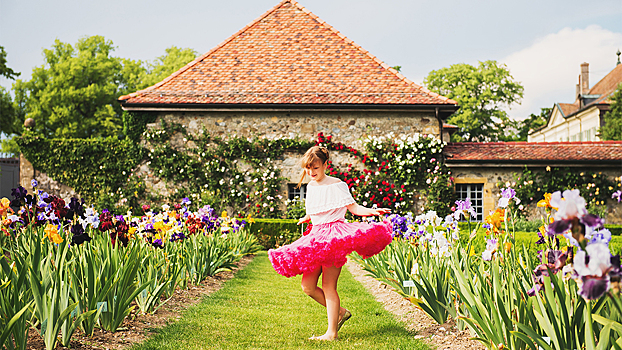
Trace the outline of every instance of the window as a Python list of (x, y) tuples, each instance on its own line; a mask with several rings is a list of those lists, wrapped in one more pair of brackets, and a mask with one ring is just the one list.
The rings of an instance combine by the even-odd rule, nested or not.
[[(477, 215), (476, 221), (483, 221), (483, 184), (456, 184), (456, 193), (458, 200), (464, 200), (467, 198), (469, 198), (475, 211)], [(461, 219), (465, 222), (467, 220)]]
[(585, 131), (584, 130), (585, 136), (585, 141), (591, 141), (591, 130), (589, 129)]
[(297, 184), (288, 184), (288, 197), (290, 200), (294, 200), (297, 196), (299, 199), (305, 199), (306, 197), (306, 192), (307, 184), (302, 184), (300, 188), (297, 188)]
[(572, 135), (570, 139), (571, 142), (575, 142), (576, 140), (576, 135)]

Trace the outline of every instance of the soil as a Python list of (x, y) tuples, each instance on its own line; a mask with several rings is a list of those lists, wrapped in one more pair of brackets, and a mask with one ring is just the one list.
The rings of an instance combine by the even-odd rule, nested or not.
[(394, 314), (405, 325), (407, 329), (415, 334), (415, 338), (421, 339), (439, 350), (486, 349), (480, 342), (474, 340), (470, 340), (471, 336), (468, 330), (459, 331), (453, 319), (442, 325), (438, 324), (423, 311), (401, 296), (391, 288), (369, 276), (359, 265), (352, 261), (348, 261), (346, 265), (347, 268), (357, 281), (361, 282), (376, 299), (384, 305), (385, 309)]
[[(193, 285), (185, 290), (178, 289), (173, 297), (162, 306), (153, 314), (141, 314), (135, 310), (126, 318), (119, 331), (112, 333), (96, 328), (92, 337), (87, 337), (80, 329), (76, 330), (71, 340), (70, 349), (87, 350), (96, 349), (125, 349), (136, 343), (140, 343), (154, 333), (155, 330), (180, 319), (183, 311), (187, 308), (200, 302), (204, 296), (209, 295), (220, 289), (225, 282), (233, 278), (236, 272), (249, 264), (255, 256), (245, 256), (237, 263), (237, 267), (230, 271), (218, 273), (213, 277), (209, 277), (199, 285)], [(45, 349), (45, 344), (37, 329), (30, 328), (27, 349)], [(56, 349), (69, 349), (58, 345)]]
[[(70, 349), (84, 350), (103, 349), (110, 350), (125, 349), (136, 343), (140, 343), (153, 334), (156, 330), (180, 319), (183, 311), (187, 308), (200, 302), (203, 296), (209, 295), (220, 289), (225, 282), (233, 278), (236, 272), (246, 266), (255, 256), (245, 256), (232, 271), (222, 272), (213, 277), (208, 278), (199, 285), (191, 286), (186, 290), (177, 290), (174, 296), (153, 314), (141, 314), (134, 310), (116, 333), (112, 333), (96, 328), (92, 337), (88, 337), (78, 329), (72, 337)], [(366, 287), (385, 308), (403, 322), (407, 329), (415, 334), (414, 337), (425, 341), (439, 350), (485, 349), (480, 343), (469, 339), (470, 335), (468, 331), (459, 331), (452, 320), (440, 326), (420, 309), (387, 286), (368, 276), (360, 266), (350, 260), (346, 266), (353, 276)], [(27, 350), (44, 349), (45, 345), (37, 329), (30, 328)], [(58, 345), (56, 349), (69, 349)]]

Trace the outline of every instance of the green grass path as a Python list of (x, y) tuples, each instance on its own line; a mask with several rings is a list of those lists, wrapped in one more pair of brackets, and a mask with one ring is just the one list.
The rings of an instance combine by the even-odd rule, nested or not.
[(227, 282), (221, 290), (204, 298), (202, 302), (186, 310), (179, 321), (164, 328), (142, 344), (134, 346), (132, 350), (155, 349), (319, 349), (430, 349), (427, 345), (416, 339), (363, 288), (344, 267), (340, 278), (338, 289), (343, 305), (353, 312), (353, 317), (344, 325), (339, 334), (340, 340), (332, 342), (320, 342), (306, 340), (312, 335), (324, 334), (327, 323), (325, 309), (303, 293), (300, 287), (300, 276), (288, 279), (277, 274), (272, 268), (266, 252), (260, 252), (249, 265), (237, 273), (235, 278)]

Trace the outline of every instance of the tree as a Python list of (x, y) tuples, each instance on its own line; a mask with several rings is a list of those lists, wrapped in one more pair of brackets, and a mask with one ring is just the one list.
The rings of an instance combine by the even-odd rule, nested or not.
[(9, 135), (15, 133), (17, 128), (16, 125), (16, 112), (14, 108), (13, 101), (10, 94), (4, 87), (0, 87), (0, 132)]
[(165, 49), (166, 54), (157, 58), (153, 63), (148, 64), (149, 67), (142, 78), (138, 87), (141, 89), (154, 85), (186, 65), (197, 57), (198, 53), (194, 50), (187, 48), (179, 48), (175, 46)]
[(6, 58), (7, 54), (3, 46), (0, 46), (0, 75), (13, 80), (22, 73), (13, 71), (13, 70), (6, 65), (7, 61)]
[[(4, 133), (8, 135), (15, 133), (20, 130), (19, 123), (17, 116), (17, 112), (10, 94), (4, 87), (0, 87), (0, 133)], [(6, 65), (7, 61), (6, 58), (7, 54), (4, 47), (0, 46), (0, 76), (3, 76), (8, 79), (15, 80), (15, 78), (21, 74), (14, 71)]]
[(197, 54), (194, 50), (178, 48), (174, 46), (166, 49), (166, 54), (158, 58), (152, 64), (111, 56), (114, 49), (113, 43), (101, 36), (93, 36), (80, 39), (75, 46), (56, 40), (52, 48), (44, 50), (45, 65), (33, 69), (32, 80), (24, 82), (18, 79), (13, 87), (16, 98), (13, 104), (21, 123), (28, 116), (36, 121), (35, 131), (46, 137), (75, 138), (82, 138), (116, 136), (122, 132), (122, 111), (117, 99), (121, 96), (152, 85), (160, 81), (195, 58)]
[(112, 42), (99, 36), (81, 38), (75, 46), (56, 40), (51, 49), (44, 49), (44, 65), (33, 69), (31, 80), (27, 82), (17, 81), (14, 85), (15, 95), (23, 98), (26, 115), (36, 121), (35, 130), (46, 137), (73, 137), (82, 138), (117, 135), (121, 128), (121, 109), (117, 101), (118, 96), (137, 90), (137, 85), (144, 70), (140, 61), (134, 61), (111, 56), (114, 47)]
[(455, 64), (449, 67), (430, 72), (424, 80), (424, 85), (430, 90), (457, 101), (461, 108), (448, 119), (448, 123), (456, 125), (461, 129), (451, 137), (453, 141), (495, 141), (503, 138), (505, 126), (512, 124), (507, 114), (502, 108), (519, 102), (523, 95), (523, 86), (516, 82), (505, 65), (499, 65), (496, 61), (490, 60), (484, 62), (480, 62), (478, 68), (468, 64)]
[[(15, 105), (9, 93), (4, 87), (0, 87), (0, 134), (4, 133), (4, 134), (9, 135), (19, 133), (21, 130), (21, 122), (18, 111), (18, 105)], [(6, 58), (7, 54), (3, 46), (0, 46), (0, 76), (13, 80), (21, 74), (8, 67)], [(15, 142), (12, 142), (12, 139), (3, 139), (0, 143), (0, 149), (2, 153), (7, 153), (13, 155), (19, 154), (18, 148)]]
[(622, 140), (622, 84), (620, 84), (615, 92), (611, 98), (612, 102), (610, 105), (610, 109), (604, 116), (605, 126), (599, 129), (601, 136), (601, 140)]
[(545, 125), (551, 112), (552, 108), (541, 108), (540, 114), (531, 114), (527, 119), (521, 120), (508, 120), (500, 124), (503, 128), (503, 134), (499, 134), (498, 141), (527, 141), (529, 133)]

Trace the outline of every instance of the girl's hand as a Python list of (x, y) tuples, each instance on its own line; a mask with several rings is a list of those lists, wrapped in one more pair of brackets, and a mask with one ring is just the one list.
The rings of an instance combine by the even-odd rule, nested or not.
[(310, 217), (309, 215), (305, 215), (305, 217), (299, 219), (299, 220), (297, 224), (298, 225), (309, 222), (310, 221)]
[(388, 214), (391, 212), (391, 209), (387, 208), (379, 208), (375, 209), (371, 209), (374, 211), (373, 215), (377, 216), (381, 215)]

